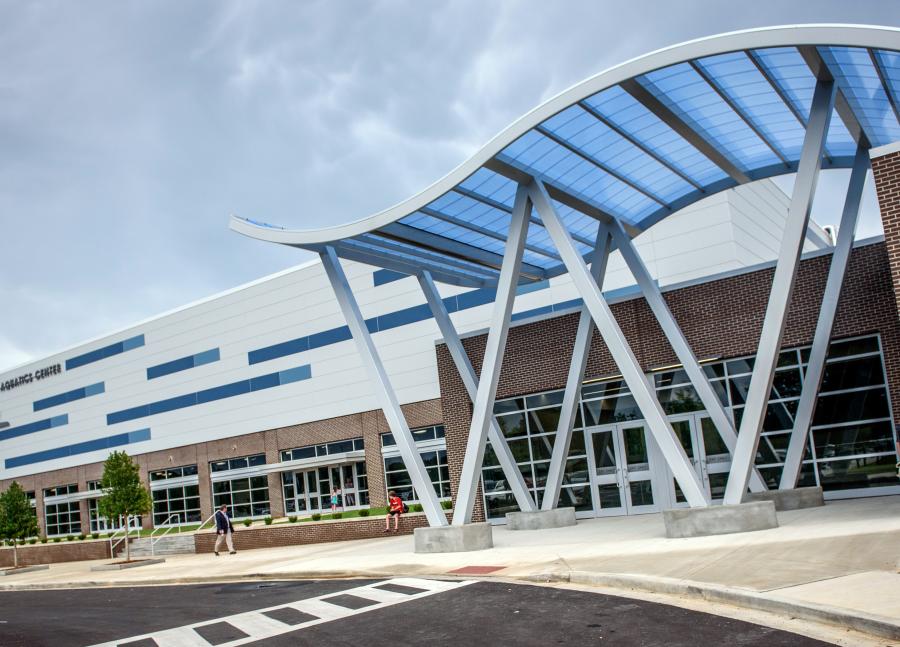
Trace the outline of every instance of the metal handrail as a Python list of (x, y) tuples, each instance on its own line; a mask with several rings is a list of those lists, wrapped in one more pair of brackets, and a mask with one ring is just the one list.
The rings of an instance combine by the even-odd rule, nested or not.
[[(115, 550), (120, 543), (127, 540), (130, 536), (131, 531), (132, 519), (136, 519), (137, 515), (134, 515), (125, 517), (125, 526), (109, 536), (110, 550), (111, 557), (115, 557)], [(124, 536), (115, 541), (114, 540), (120, 533), (124, 533)], [(138, 528), (138, 533), (141, 531)]]
[[(163, 523), (152, 531), (150, 536), (151, 556), (155, 556), (155, 545), (170, 532), (175, 529), (180, 533), (182, 528), (179, 526), (168, 525), (173, 518), (180, 521), (180, 514), (176, 513), (166, 518)], [(162, 530), (164, 532), (158, 537), (155, 535)]]
[(207, 523), (215, 518), (215, 511), (213, 514), (204, 521), (196, 528), (194, 532), (200, 532)]

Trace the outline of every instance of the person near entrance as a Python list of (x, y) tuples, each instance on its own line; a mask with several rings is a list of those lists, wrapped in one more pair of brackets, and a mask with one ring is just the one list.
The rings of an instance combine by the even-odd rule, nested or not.
[(402, 499), (397, 495), (395, 491), (391, 490), (389, 493), (389, 509), (385, 521), (385, 527), (384, 532), (390, 532), (390, 520), (392, 516), (394, 519), (394, 532), (398, 532), (399, 521), (405, 507)]
[(217, 534), (214, 550), (215, 555), (218, 556), (223, 543), (225, 543), (231, 555), (236, 554), (233, 543), (233, 536), (234, 529), (227, 511), (227, 505), (223, 504), (215, 514)]
[(341, 495), (341, 488), (333, 488), (331, 494), (330, 503), (332, 512), (336, 511), (340, 503)]

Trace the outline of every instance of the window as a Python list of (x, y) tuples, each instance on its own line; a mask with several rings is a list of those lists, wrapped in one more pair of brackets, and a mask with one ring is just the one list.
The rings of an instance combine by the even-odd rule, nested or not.
[[(61, 502), (45, 504), (45, 535), (50, 536), (81, 534), (81, 523), (80, 510), (78, 501), (63, 501)], [(70, 495), (78, 492), (76, 483), (69, 485), (44, 489), (44, 498)]]
[(264, 475), (212, 482), (215, 509), (223, 505), (228, 505), (230, 515), (235, 519), (268, 516), (270, 512), (270, 506), (268, 484), (268, 477)]
[[(416, 445), (436, 492), (440, 498), (451, 498), (450, 486), (449, 471), (446, 454), (445, 431), (442, 425), (412, 430), (413, 437), (416, 441)], [(382, 434), (381, 440), (384, 465), (386, 490), (393, 490), (405, 501), (418, 501), (411, 479), (398, 450), (393, 434)]]
[(253, 455), (236, 458), (219, 460), (210, 463), (210, 468), (211, 472), (216, 472), (240, 469), (245, 469), (251, 467), (262, 466), (266, 464), (265, 454), (261, 453)]
[(153, 523), (154, 527), (173, 525), (179, 525), (202, 522), (201, 518), (197, 464), (150, 471), (151, 491), (151, 497), (153, 501)]
[(164, 469), (150, 472), (150, 481), (165, 480), (198, 475), (197, 465), (189, 465), (180, 467)]
[(283, 462), (329, 456), (329, 455), (349, 453), (355, 451), (364, 451), (364, 443), (362, 438), (349, 439), (322, 444), (305, 446), (281, 451), (280, 455)]

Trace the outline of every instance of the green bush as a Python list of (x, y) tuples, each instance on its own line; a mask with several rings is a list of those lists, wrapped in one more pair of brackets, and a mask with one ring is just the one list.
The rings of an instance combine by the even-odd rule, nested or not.
[(358, 516), (363, 517), (368, 517), (370, 513), (370, 509), (360, 509), (358, 513)]
[(74, 535), (67, 535), (66, 537), (66, 541), (74, 541), (75, 537)]
[(332, 519), (339, 519), (343, 517), (343, 512), (333, 512), (331, 516)]
[(53, 540), (54, 543), (59, 543), (61, 541), (61, 537), (54, 537)]
[(246, 527), (248, 527), (252, 525), (252, 520), (250, 519), (247, 519), (243, 520), (243, 525)]
[(270, 515), (268, 518), (267, 516), (264, 520), (265, 525), (270, 525), (273, 523), (273, 519)]
[(442, 509), (447, 510), (451, 509), (453, 504), (451, 500), (446, 500), (441, 502), (441, 505)]
[(288, 521), (289, 523), (293, 523), (297, 522), (298, 518), (298, 517), (293, 515), (288, 517)]
[(414, 512), (422, 512), (423, 508), (421, 504), (413, 504), (409, 506), (409, 510), (411, 513)]
[(40, 538), (40, 542), (43, 544), (45, 544), (48, 542), (48, 538), (45, 536), (44, 536)]
[(32, 545), (33, 545), (37, 543), (37, 539), (36, 538), (32, 538), (27, 542)]
[(100, 536), (101, 535), (97, 532), (92, 532), (91, 535), (92, 539), (98, 539)]
[(314, 513), (310, 516), (313, 521), (317, 521), (321, 520), (322, 516), (320, 513)]
[(84, 534), (80, 534), (78, 537), (78, 539), (82, 541), (86, 539), (87, 536)]

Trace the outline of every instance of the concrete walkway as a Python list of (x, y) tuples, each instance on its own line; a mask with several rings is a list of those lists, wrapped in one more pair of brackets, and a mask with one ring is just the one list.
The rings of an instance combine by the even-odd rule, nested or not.
[(494, 527), (494, 549), (475, 552), (447, 554), (414, 554), (412, 537), (407, 535), (359, 541), (240, 551), (235, 556), (191, 555), (168, 556), (163, 564), (116, 572), (94, 573), (89, 568), (99, 562), (56, 563), (48, 570), (3, 578), (0, 589), (172, 583), (263, 577), (268, 578), (443, 575), (471, 566), (470, 573), (535, 581), (567, 581), (680, 593), (704, 589), (738, 594), (731, 602), (741, 605), (743, 600), (782, 601), (786, 613), (795, 613), (789, 605), (838, 611), (835, 623), (844, 623), (851, 616), (894, 625), (900, 638), (900, 496), (830, 502), (823, 508), (778, 513), (780, 528), (757, 532), (688, 539), (666, 539), (661, 514), (579, 521), (576, 527), (536, 531), (510, 531), (503, 527)]

